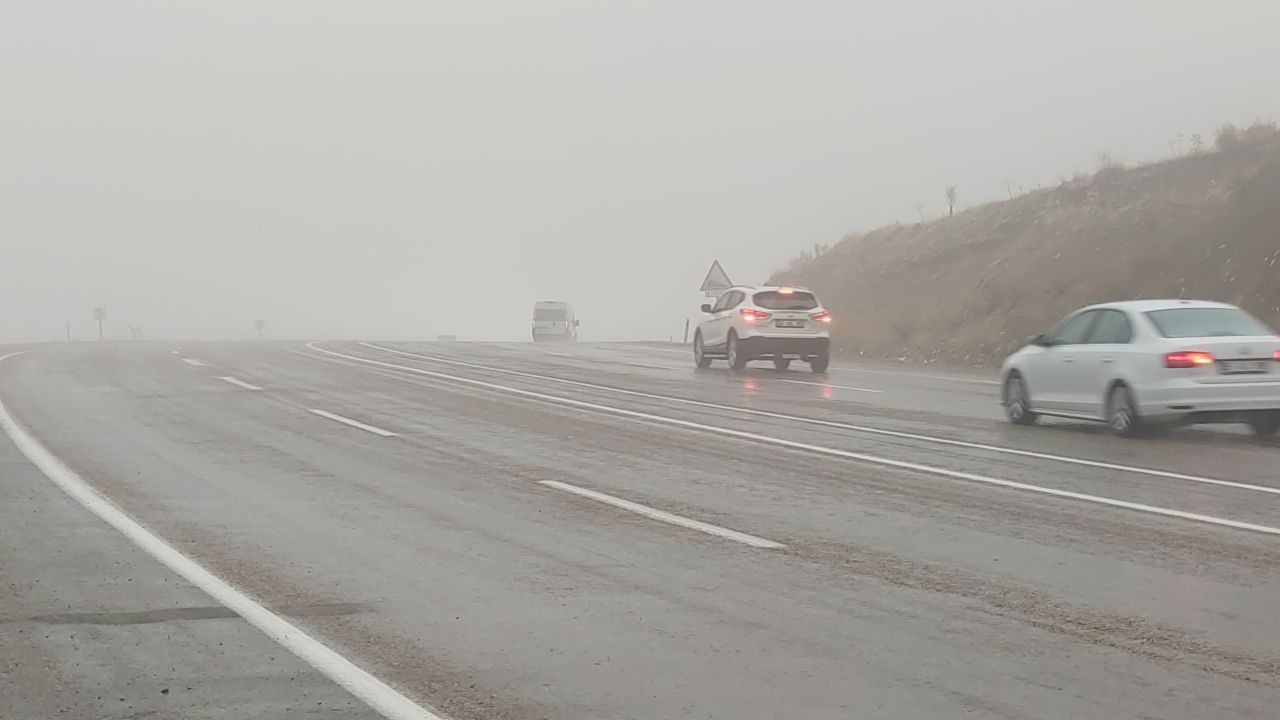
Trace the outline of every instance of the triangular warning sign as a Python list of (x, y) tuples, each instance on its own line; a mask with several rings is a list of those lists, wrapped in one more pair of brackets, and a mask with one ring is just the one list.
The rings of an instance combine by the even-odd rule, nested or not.
[(706, 293), (719, 293), (733, 286), (734, 285), (716, 259), (712, 264), (699, 290)]

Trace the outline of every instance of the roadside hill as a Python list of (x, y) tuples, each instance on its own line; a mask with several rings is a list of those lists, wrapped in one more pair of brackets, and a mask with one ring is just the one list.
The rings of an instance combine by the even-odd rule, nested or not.
[(770, 281), (815, 289), (836, 316), (833, 346), (841, 353), (976, 365), (997, 364), (1005, 354), (1070, 311), (1085, 304), (1123, 299), (1173, 297), (1221, 300), (1241, 305), (1275, 328), (1280, 326), (1280, 135), (1274, 125), (1258, 125), (1243, 131), (1223, 128), (1216, 149), (1130, 169), (1115, 167), (1006, 201), (979, 206), (933, 222), (888, 227), (849, 236), (816, 257), (804, 255)]

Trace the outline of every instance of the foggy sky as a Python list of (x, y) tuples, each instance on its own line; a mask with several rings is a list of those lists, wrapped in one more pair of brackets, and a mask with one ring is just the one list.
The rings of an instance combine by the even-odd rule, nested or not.
[(1280, 2), (1266, 0), (1207, 3), (1203, 0), (1014, 0), (831, 2), (512, 0), (508, 2), (344, 1), (0, 2), (0, 342), (59, 338), (68, 319), (78, 337), (89, 337), (93, 306), (107, 307), (109, 335), (139, 323), (149, 338), (248, 338), (258, 317), (277, 338), (412, 338), (452, 332), (467, 338), (525, 339), (534, 300), (567, 299), (578, 309), (584, 339), (676, 338), (698, 302), (697, 285), (715, 257), (738, 282), (760, 282), (803, 248), (858, 230), (944, 211), (943, 186), (958, 185), (961, 207), (1000, 198), (1009, 179), (1030, 188), (1094, 166), (1101, 150), (1129, 163), (1168, 155), (1170, 138), (1278, 116)]

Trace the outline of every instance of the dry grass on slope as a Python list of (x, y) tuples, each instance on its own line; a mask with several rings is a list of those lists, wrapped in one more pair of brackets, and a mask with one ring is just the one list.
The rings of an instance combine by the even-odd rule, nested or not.
[(934, 222), (882, 228), (863, 235), (849, 236), (819, 258), (800, 261), (772, 281), (805, 285), (816, 290), (837, 317), (834, 345), (841, 353), (982, 365), (993, 363), (1073, 309), (1090, 303), (1137, 298), (1178, 297), (1222, 300), (1243, 306), (1274, 327), (1280, 326), (1280, 135), (1273, 126), (1261, 125), (1231, 136), (1216, 150), (1131, 169), (1107, 167), (1090, 177), (1005, 201), (977, 207)]

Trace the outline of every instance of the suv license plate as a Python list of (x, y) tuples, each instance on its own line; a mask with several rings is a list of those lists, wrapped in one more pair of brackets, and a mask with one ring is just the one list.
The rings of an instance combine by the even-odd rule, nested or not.
[(805, 327), (805, 320), (792, 320), (780, 319), (776, 321), (776, 326), (782, 328), (801, 328)]
[(1270, 365), (1275, 361), (1257, 360), (1227, 360), (1219, 362), (1221, 374), (1259, 374), (1268, 372)]

